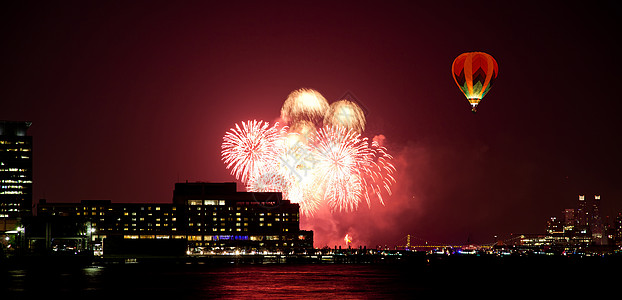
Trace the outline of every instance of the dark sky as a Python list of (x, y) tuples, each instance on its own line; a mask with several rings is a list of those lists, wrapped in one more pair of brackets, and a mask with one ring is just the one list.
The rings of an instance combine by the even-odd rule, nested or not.
[[(276, 121), (282, 104), (291, 91), (304, 87), (316, 89), (332, 102), (350, 91), (368, 112), (366, 137), (383, 134), (397, 166), (395, 193), (384, 206), (362, 207), (355, 213), (301, 221), (313, 225), (318, 242), (352, 232), (359, 243), (393, 245), (408, 233), (428, 240), (458, 243), (491, 241), (494, 235), (544, 232), (547, 218), (575, 206), (578, 195), (601, 194), (602, 210), (609, 215), (622, 211), (621, 100), (620, 26), (621, 10), (616, 1), (578, 3), (566, 1), (436, 1), (432, 3), (368, 1), (334, 3), (330, 1), (223, 1), (219, 4), (198, 2), (104, 1), (38, 3), (11, 1), (0, 4), (1, 71), (0, 86), (0, 120), (32, 120), (30, 132), (34, 139), (34, 202), (43, 197), (52, 202), (76, 202), (82, 199), (110, 199), (114, 202), (170, 202), (175, 181), (234, 181), (219, 156), (223, 134), (236, 123), (251, 119)], [(475, 115), (451, 77), (451, 63), (458, 54), (481, 50), (494, 56), (499, 65), (499, 76)]]

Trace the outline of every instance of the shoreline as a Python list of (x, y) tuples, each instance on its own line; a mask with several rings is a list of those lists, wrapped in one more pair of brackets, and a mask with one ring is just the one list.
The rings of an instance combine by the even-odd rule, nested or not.
[(25, 256), (0, 259), (0, 269), (55, 267), (61, 268), (70, 267), (95, 267), (141, 265), (178, 266), (188, 265), (193, 266), (232, 266), (255, 265), (290, 265), (321, 264), (380, 265), (407, 265), (411, 267), (440, 267), (454, 265), (510, 267), (535, 265), (542, 264), (547, 265), (604, 266), (613, 268), (622, 266), (622, 253), (595, 255), (567, 255), (557, 254), (553, 255), (535, 254), (509, 255), (479, 254), (440, 254), (411, 251), (407, 251), (397, 254), (349, 254), (309, 255), (253, 254), (225, 255), (221, 254), (181, 256), (122, 255), (101, 257), (85, 256), (63, 256), (59, 255), (41, 256)]

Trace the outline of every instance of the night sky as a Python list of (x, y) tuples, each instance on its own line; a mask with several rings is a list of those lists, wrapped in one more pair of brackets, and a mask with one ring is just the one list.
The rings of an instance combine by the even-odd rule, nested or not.
[[(49, 202), (77, 202), (83, 199), (109, 199), (115, 202), (170, 203), (175, 181), (235, 181), (220, 159), (222, 135), (237, 122), (255, 119), (274, 122), (287, 95), (297, 88), (313, 88), (332, 103), (349, 91), (368, 113), (365, 135), (370, 138), (382, 134), (397, 167), (395, 192), (384, 205), (361, 206), (357, 212), (301, 220), (301, 226), (316, 231), (316, 247), (334, 243), (350, 232), (356, 245), (397, 244), (408, 233), (427, 240), (455, 243), (486, 242), (511, 233), (544, 233), (548, 217), (560, 214), (564, 208), (574, 208), (579, 194), (600, 195), (603, 214), (612, 215), (622, 211), (621, 101), (620, 22), (622, 15), (618, 2), (518, 1), (393, 2), (265, 1), (223, 3), (138, 1), (104, 1), (40, 3), (10, 1), (0, 4), (1, 71), (0, 90), (0, 120), (33, 121), (29, 134), (34, 138), (34, 203), (43, 197)], [(451, 64), (456, 55), (477, 50), (491, 54), (499, 63), (499, 77), (474, 114), (451, 76)]]

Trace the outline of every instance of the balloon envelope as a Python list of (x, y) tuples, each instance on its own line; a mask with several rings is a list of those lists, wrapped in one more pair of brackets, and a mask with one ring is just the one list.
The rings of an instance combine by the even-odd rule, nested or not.
[(484, 96), (488, 93), (498, 74), (498, 64), (492, 56), (483, 52), (468, 52), (460, 55), (455, 59), (452, 65), (452, 73), (454, 80), (469, 102), (472, 106), (472, 111), (475, 112), (478, 105)]

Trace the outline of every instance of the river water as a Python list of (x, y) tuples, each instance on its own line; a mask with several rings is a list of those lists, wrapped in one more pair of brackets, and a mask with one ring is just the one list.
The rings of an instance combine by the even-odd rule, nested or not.
[(425, 297), (504, 297), (512, 295), (552, 296), (581, 295), (595, 296), (601, 293), (606, 294), (620, 278), (620, 267), (600, 262), (593, 265), (564, 264), (542, 262), (492, 263), (483, 261), (433, 263), (412, 265), (407, 263), (375, 264), (235, 264), (228, 265), (188, 264), (121, 264), (78, 266), (44, 266), (24, 268), (6, 268), (0, 270), (1, 299), (171, 299), (175, 300), (192, 299), (415, 299)]

